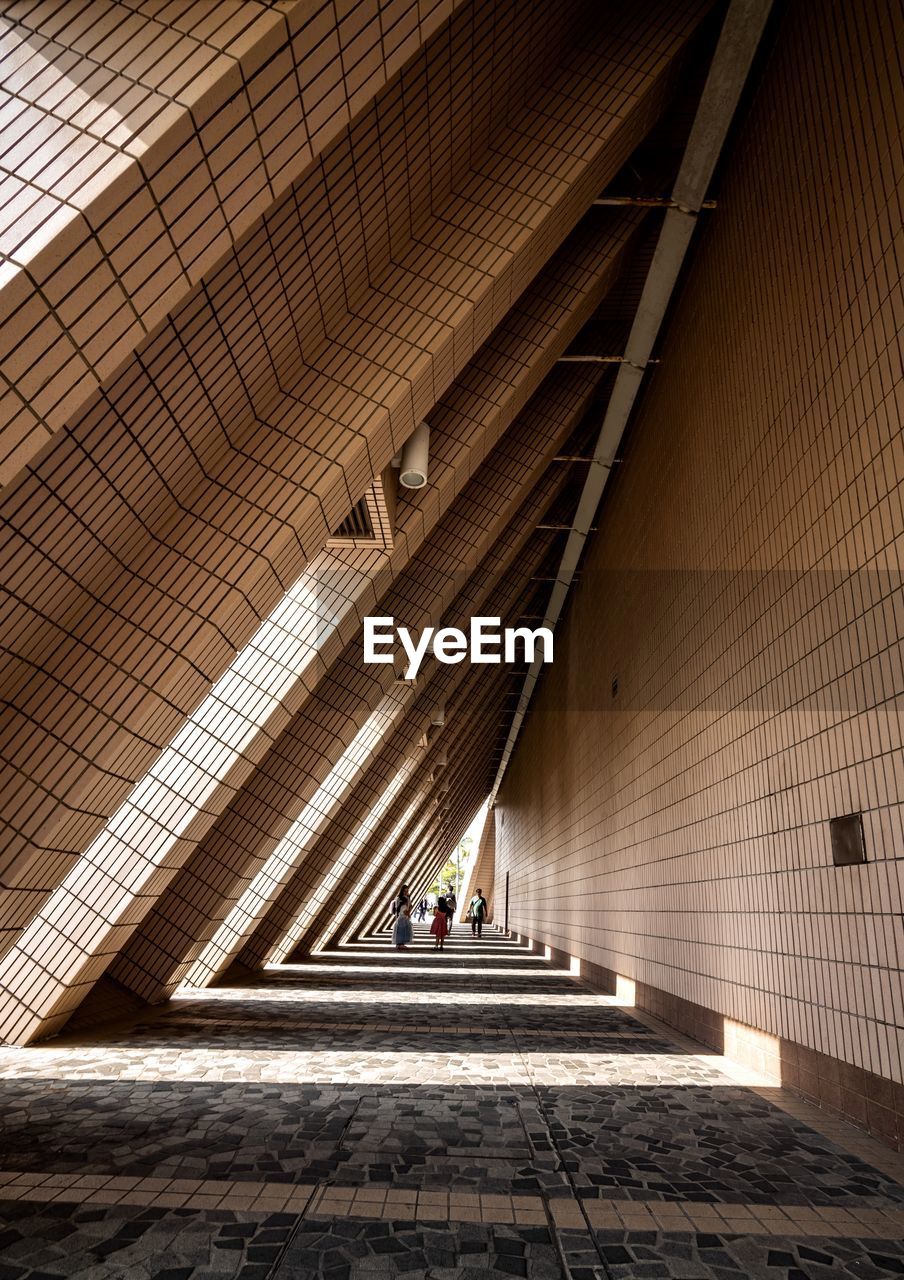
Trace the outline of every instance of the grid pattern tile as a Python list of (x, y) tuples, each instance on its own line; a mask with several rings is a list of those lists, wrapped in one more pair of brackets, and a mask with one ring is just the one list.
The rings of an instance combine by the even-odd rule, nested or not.
[[(665, 1017), (674, 998), (798, 1045), (808, 1074), (814, 1052), (833, 1068), (839, 1106), (846, 1064), (895, 1082), (904, 1080), (901, 645), (904, 634), (900, 563), (904, 461), (896, 402), (901, 393), (899, 253), (902, 103), (887, 9), (871, 2), (853, 10), (784, 11), (761, 82), (727, 165), (717, 210), (707, 224), (629, 445), (628, 460), (605, 508), (551, 675), (547, 675), (504, 786), (497, 816), (497, 878), (509, 872), (515, 930), (660, 993)], [(868, 861), (858, 866), (833, 866), (828, 820), (862, 811)], [(877, 1132), (901, 1142), (888, 1084), (869, 1099)]]
[[(411, 97), (410, 80), (451, 74), (457, 58), (469, 61), (479, 12), (463, 8), (377, 95), (149, 336), (5, 496), (6, 568), (13, 595), (3, 625), (10, 652), (9, 746), (4, 777), (17, 797), (3, 854), (4, 879), (13, 891), (1, 901), (9, 945), (60, 883), (287, 591), (425, 412), (429, 412), (654, 120), (699, 8), (649, 4), (642, 15), (604, 26), (592, 62), (550, 36), (549, 48), (564, 61), (535, 69), (545, 76), (543, 93), (493, 104), (485, 120), (464, 113), (449, 134), (458, 99), (449, 91), (433, 114)], [(484, 86), (509, 81), (505, 68), (529, 57), (539, 36), (529, 23), (523, 42), (496, 42), (494, 27), (480, 28), (491, 52), (477, 61)], [(452, 174), (447, 154), (468, 155), (468, 172)], [(429, 194), (413, 188), (425, 172), (437, 176)], [(424, 149), (424, 164), (400, 148), (418, 140)]]

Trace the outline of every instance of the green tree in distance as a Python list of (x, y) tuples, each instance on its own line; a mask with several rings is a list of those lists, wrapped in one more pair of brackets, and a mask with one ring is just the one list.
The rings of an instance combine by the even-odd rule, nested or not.
[(440, 871), (437, 877), (427, 890), (428, 894), (436, 896), (447, 891), (449, 884), (453, 886), (456, 899), (460, 899), (464, 880), (473, 845), (473, 837), (466, 835), (457, 846), (452, 855)]

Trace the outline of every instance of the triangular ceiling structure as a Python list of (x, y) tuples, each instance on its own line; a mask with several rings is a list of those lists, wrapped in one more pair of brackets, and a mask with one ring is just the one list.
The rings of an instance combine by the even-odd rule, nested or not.
[[(463, 626), (476, 614), (534, 627), (544, 616), (602, 415), (610, 397), (724, 13), (701, 0), (641, 0), (637, 3), (444, 2), (404, 21), (387, 2), (363, 31), (302, 3), (244, 5), (248, 22), (179, 33), (186, 59), (208, 68), (201, 81), (136, 76), (107, 49), (110, 99), (83, 130), (95, 168), (63, 175), (47, 159), (43, 235), (13, 245), (3, 287), (11, 315), (0, 352), (9, 392), (2, 505), (12, 589), (5, 614), (7, 727), (0, 982), (0, 1036), (23, 1043), (129, 1006), (355, 936), (381, 922), (393, 883), (403, 871), (420, 892), (444, 861), (494, 782), (527, 666), (426, 663), (412, 682), (395, 665), (362, 665), (362, 618), (388, 615), (409, 628)], [(40, 68), (56, 57), (87, 83), (100, 55), (62, 14), (51, 32), (30, 23), (26, 6), (9, 24), (24, 66), (14, 91), (28, 120), (57, 120), (40, 91)], [(395, 461), (420, 422), (429, 424), (429, 480), (423, 489), (400, 488)], [(148, 39), (157, 30), (137, 6)]]

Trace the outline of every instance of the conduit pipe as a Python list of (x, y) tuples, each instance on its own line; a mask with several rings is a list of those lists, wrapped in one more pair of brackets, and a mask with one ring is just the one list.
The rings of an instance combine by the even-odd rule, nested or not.
[[(704, 198), (772, 5), (772, 0), (731, 0), (711, 63), (660, 234), (588, 470), (583, 490), (554, 582), (543, 625), (553, 629), (560, 616), (582, 552), (613, 465), (659, 331), (665, 316)], [(526, 675), (489, 797), (490, 808), (494, 805), (543, 665), (538, 657)]]

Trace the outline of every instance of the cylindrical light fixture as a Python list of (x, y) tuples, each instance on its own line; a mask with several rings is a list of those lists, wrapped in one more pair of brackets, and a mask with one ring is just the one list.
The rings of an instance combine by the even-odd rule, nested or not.
[(434, 710), (431, 717), (431, 725), (441, 727), (445, 725), (445, 703), (440, 703)]
[(427, 423), (422, 422), (407, 440), (402, 450), (399, 479), (401, 486), (410, 489), (420, 489), (427, 485), (429, 458), (429, 438), (430, 430)]

